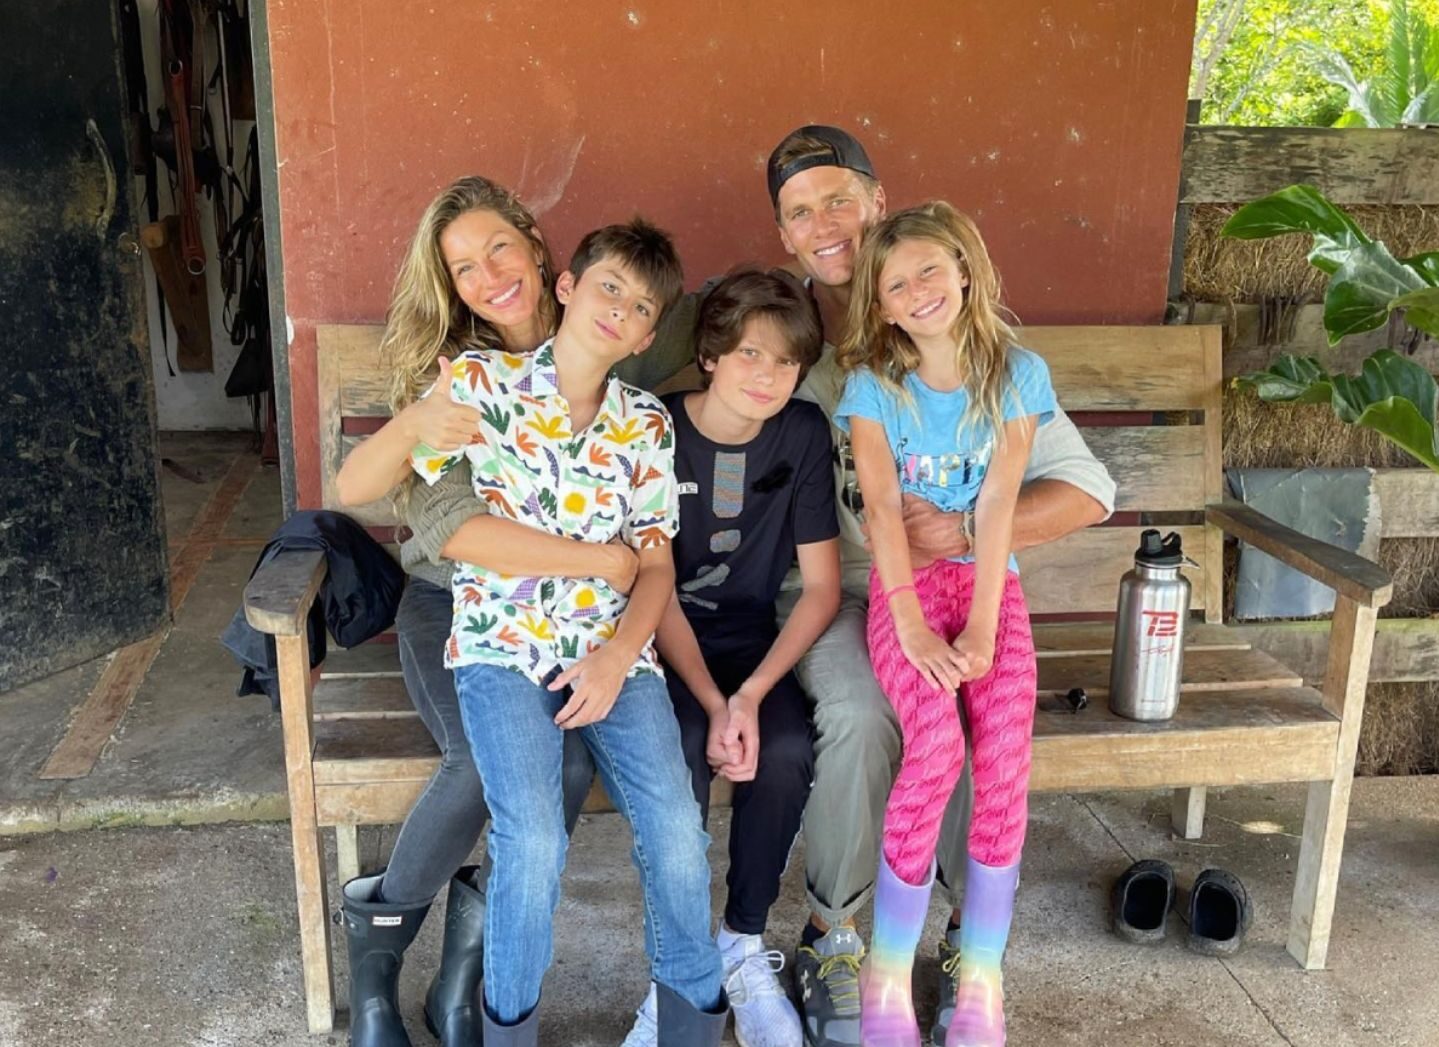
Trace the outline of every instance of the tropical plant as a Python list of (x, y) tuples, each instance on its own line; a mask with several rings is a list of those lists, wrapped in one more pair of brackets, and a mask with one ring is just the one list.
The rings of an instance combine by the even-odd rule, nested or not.
[[(1324, 325), (1331, 346), (1347, 335), (1379, 328), (1395, 311), (1418, 330), (1439, 337), (1439, 251), (1397, 260), (1382, 242), (1371, 240), (1350, 217), (1311, 186), (1295, 185), (1245, 205), (1224, 225), (1223, 235), (1249, 240), (1299, 233), (1313, 237), (1308, 261), (1329, 276), (1324, 303)], [(1412, 360), (1385, 348), (1366, 359), (1358, 376), (1330, 375), (1315, 358), (1284, 355), (1267, 370), (1243, 375), (1236, 381), (1270, 402), (1330, 403), (1341, 421), (1371, 428), (1438, 472), (1439, 446), (1436, 442), (1435, 411), (1439, 393), (1434, 377)]]
[(1330, 46), (1308, 48), (1315, 62), (1315, 69), (1324, 79), (1344, 89), (1348, 96), (1348, 108), (1336, 122), (1335, 126), (1393, 127), (1439, 121), (1439, 27), (1431, 24), (1419, 7), (1408, 0), (1390, 0), (1387, 11), (1387, 38), (1384, 60), (1369, 79), (1361, 79), (1345, 55)]

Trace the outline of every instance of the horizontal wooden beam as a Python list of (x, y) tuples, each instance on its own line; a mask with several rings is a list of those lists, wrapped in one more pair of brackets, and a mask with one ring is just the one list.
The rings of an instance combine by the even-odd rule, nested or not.
[(1410, 468), (1387, 468), (1375, 470), (1374, 487), (1380, 503), (1381, 523), (1381, 535), (1385, 538), (1414, 538), (1439, 536), (1439, 474), (1425, 467)]
[[(1439, 619), (1419, 618), (1392, 618), (1378, 620), (1368, 679), (1369, 683), (1414, 682), (1439, 679)], [(1221, 627), (1236, 638), (1272, 655), (1280, 662), (1299, 671), (1310, 685), (1322, 682), (1326, 666), (1330, 626), (1329, 620), (1262, 623), (1238, 623)]]
[(1425, 129), (1256, 128), (1252, 127), (1190, 126), (1185, 133), (1180, 203), (1243, 203), (1299, 182), (1313, 185), (1337, 204), (1439, 204), (1439, 133)]
[[(1315, 304), (1297, 306), (1292, 329), (1280, 341), (1270, 344), (1261, 344), (1261, 305), (1255, 304), (1175, 301), (1170, 302), (1171, 315), (1177, 324), (1216, 324), (1224, 328), (1223, 374), (1227, 378), (1265, 369), (1280, 356), (1286, 354), (1315, 357), (1330, 372), (1357, 373), (1365, 359), (1379, 349), (1393, 347), (1394, 341), (1387, 327), (1347, 336), (1337, 345), (1330, 346), (1323, 325), (1323, 305)], [(1439, 341), (1426, 337), (1419, 342), (1412, 355), (1414, 361), (1433, 372), (1439, 372)]]

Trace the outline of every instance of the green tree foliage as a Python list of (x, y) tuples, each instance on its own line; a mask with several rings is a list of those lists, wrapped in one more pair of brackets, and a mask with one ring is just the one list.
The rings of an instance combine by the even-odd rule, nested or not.
[[(1327, 80), (1316, 53), (1331, 50), (1343, 60), (1356, 83), (1378, 80), (1389, 64), (1389, 0), (1199, 0), (1190, 96), (1203, 98), (1202, 123), (1261, 126), (1332, 125), (1350, 109), (1350, 90)], [(1407, 0), (1408, 9), (1432, 23), (1439, 22), (1439, 0)]]

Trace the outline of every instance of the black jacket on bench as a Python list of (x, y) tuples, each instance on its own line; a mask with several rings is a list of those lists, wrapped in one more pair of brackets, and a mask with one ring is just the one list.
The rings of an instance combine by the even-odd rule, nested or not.
[[(340, 647), (353, 647), (386, 630), (394, 621), (406, 578), (403, 571), (387, 551), (361, 525), (340, 512), (322, 511), (297, 511), (276, 532), (262, 552), (251, 575), (281, 551), (315, 549), (324, 551), (329, 570), (307, 619), (311, 669), (320, 664), (326, 656), (326, 628)], [(242, 606), (220, 638), (244, 669), (236, 695), (269, 694), (273, 708), (280, 708), (275, 639), (254, 629), (246, 620)]]

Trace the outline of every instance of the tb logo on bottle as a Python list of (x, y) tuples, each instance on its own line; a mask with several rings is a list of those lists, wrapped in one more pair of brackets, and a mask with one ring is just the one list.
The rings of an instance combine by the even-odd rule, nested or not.
[(1161, 638), (1168, 637), (1176, 637), (1178, 633), (1179, 615), (1177, 611), (1162, 611), (1144, 610), (1140, 613), (1145, 623), (1145, 635), (1149, 637)]

